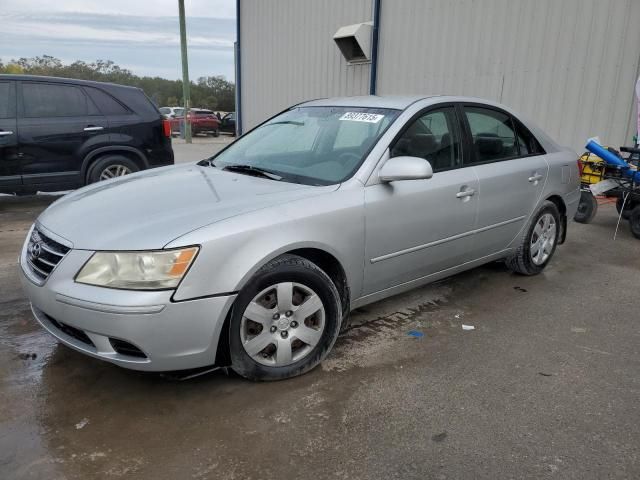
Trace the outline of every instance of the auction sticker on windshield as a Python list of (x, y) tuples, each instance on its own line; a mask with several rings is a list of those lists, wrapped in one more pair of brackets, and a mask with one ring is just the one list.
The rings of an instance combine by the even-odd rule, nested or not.
[(374, 114), (359, 112), (347, 112), (338, 120), (355, 121), (371, 123), (377, 123), (384, 118), (384, 115), (378, 114)]

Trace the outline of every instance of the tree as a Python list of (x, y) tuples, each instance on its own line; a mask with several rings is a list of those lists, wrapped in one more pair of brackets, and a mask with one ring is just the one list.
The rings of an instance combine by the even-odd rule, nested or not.
[[(129, 70), (121, 67), (110, 60), (99, 59), (94, 62), (89, 63), (79, 60), (67, 65), (53, 56), (44, 55), (30, 58), (13, 59), (6, 65), (0, 62), (0, 73), (42, 75), (108, 82), (134, 86), (142, 89), (150, 99), (159, 106), (176, 106), (182, 104), (182, 80), (170, 80), (158, 77), (138, 76)], [(191, 82), (192, 100), (192, 106), (233, 112), (235, 103), (235, 85), (221, 76), (200, 77), (196, 83)]]

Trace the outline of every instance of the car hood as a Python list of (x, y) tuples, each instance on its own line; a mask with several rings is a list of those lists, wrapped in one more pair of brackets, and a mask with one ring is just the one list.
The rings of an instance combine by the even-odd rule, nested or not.
[(62, 197), (41, 214), (38, 221), (42, 226), (72, 243), (74, 248), (92, 250), (127, 250), (160, 249), (179, 236), (199, 228), (234, 216), (279, 204), (335, 190), (338, 186), (319, 187), (296, 184), (222, 171), (213, 167), (194, 165), (185, 165), (150, 170), (92, 185)]

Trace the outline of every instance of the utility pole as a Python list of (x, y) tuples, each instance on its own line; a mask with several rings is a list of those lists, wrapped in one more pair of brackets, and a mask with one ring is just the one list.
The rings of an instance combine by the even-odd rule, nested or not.
[(190, 110), (190, 85), (188, 69), (187, 44), (186, 35), (185, 13), (184, 0), (178, 0), (179, 6), (180, 43), (181, 45), (182, 71), (184, 109), (184, 135), (186, 143), (192, 143), (191, 129), (189, 112)]

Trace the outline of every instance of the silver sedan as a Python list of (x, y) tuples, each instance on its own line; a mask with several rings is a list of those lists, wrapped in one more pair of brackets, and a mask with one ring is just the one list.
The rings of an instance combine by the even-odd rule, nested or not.
[(226, 363), (248, 379), (272, 380), (301, 375), (319, 364), (331, 350), (341, 326), (352, 309), (495, 260), (504, 260), (510, 269), (525, 276), (541, 273), (566, 235), (567, 219), (573, 217), (580, 196), (577, 154), (558, 145), (534, 125), (503, 106), (478, 99), (458, 97), (355, 97), (314, 101), (295, 106), (260, 125), (215, 156), (195, 164), (151, 170), (85, 187), (58, 200), (42, 213), (27, 236), (20, 260), (24, 283), (36, 320), (63, 343), (88, 355), (136, 370), (169, 371)]

